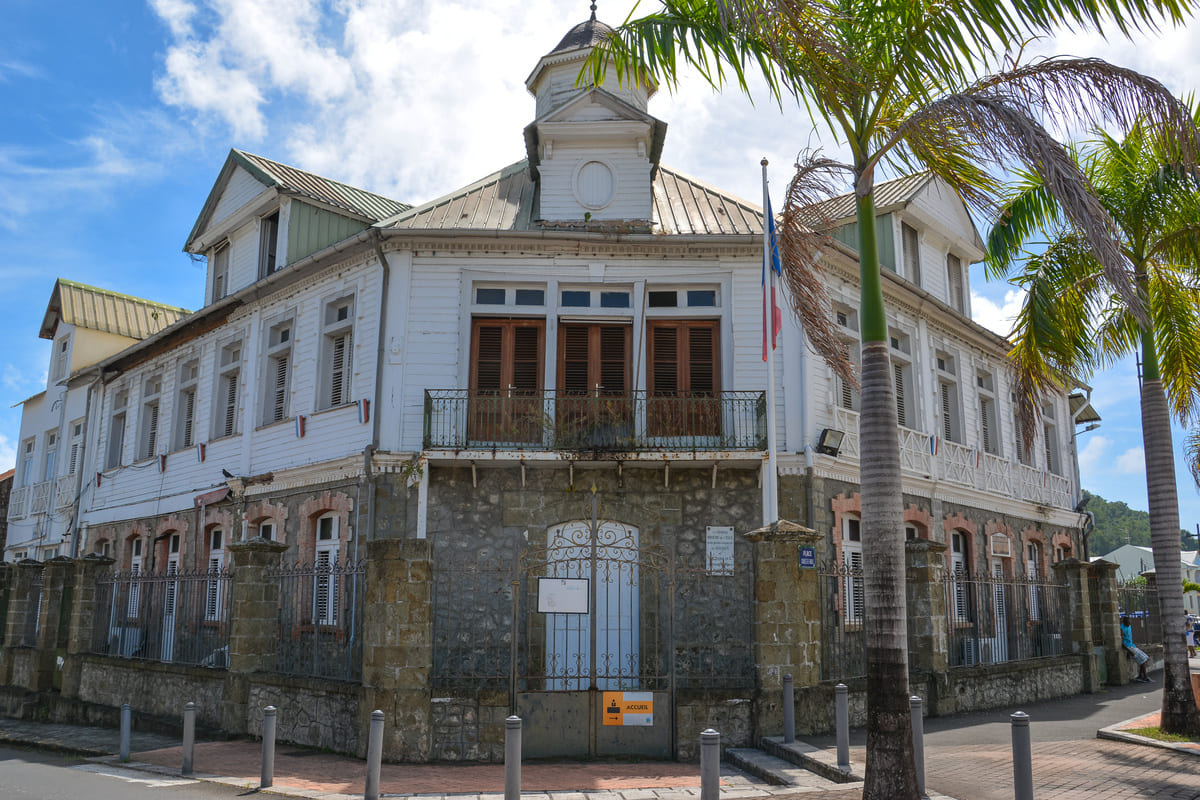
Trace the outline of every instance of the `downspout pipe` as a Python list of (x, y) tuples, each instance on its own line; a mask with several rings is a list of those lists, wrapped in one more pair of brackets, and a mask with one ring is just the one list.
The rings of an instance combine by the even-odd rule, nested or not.
[(377, 354), (372, 421), (372, 441), (364, 450), (364, 476), (367, 486), (367, 539), (372, 540), (377, 539), (376, 482), (377, 478), (373, 469), (373, 458), (380, 445), (381, 415), (383, 392), (388, 311), (389, 305), (390, 265), (382, 248), (382, 236), (378, 228), (371, 228), (371, 241), (381, 268), (381, 302), (377, 340)]

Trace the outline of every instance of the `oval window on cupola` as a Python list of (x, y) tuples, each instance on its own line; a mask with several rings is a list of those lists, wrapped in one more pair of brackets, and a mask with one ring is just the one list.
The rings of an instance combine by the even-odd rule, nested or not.
[(585, 208), (600, 209), (611, 203), (614, 195), (615, 179), (612, 169), (606, 164), (599, 161), (588, 161), (580, 167), (576, 177), (576, 194), (579, 201)]

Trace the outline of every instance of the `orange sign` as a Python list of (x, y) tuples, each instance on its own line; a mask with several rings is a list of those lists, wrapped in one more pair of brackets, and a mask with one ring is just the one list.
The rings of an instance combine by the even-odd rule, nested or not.
[(604, 711), (603, 716), (603, 726), (653, 726), (653, 692), (603, 692)]

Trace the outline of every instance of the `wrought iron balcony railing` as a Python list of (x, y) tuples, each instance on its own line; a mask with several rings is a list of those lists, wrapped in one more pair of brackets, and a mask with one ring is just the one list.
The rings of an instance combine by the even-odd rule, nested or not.
[(487, 449), (588, 451), (599, 452), (766, 450), (766, 404), (764, 392), (724, 392), (708, 396), (665, 396), (639, 392), (624, 394), (563, 395), (553, 391), (491, 393), (451, 390), (426, 390), (424, 412), (424, 447), (440, 449)]

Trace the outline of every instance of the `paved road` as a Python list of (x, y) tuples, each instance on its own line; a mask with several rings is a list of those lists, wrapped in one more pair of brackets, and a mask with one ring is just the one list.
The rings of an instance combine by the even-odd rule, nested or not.
[(233, 787), (133, 771), (114, 766), (91, 763), (67, 756), (39, 751), (0, 747), (0, 796), (8, 800), (60, 800), (64, 798), (96, 800), (225, 800), (238, 796), (243, 791)]

